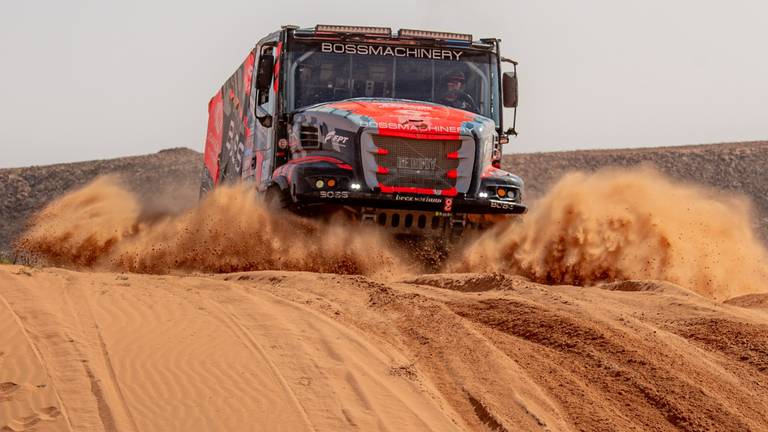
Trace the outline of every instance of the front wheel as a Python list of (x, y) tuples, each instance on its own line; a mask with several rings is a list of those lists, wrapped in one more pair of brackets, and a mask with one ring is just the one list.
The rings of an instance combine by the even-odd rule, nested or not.
[(268, 209), (289, 210), (293, 203), (288, 190), (281, 189), (278, 185), (273, 185), (267, 189), (264, 195), (264, 202)]

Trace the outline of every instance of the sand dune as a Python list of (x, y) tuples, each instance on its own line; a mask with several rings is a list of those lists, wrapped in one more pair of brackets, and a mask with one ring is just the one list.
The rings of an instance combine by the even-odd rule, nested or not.
[(754, 294), (719, 303), (667, 282), (629, 281), (588, 288), (540, 285), (519, 277), (491, 274), (422, 275), (389, 282), (363, 276), (269, 271), (216, 275), (139, 275), (1, 266), (0, 277), (0, 428), (5, 431), (42, 430), (100, 431), (285, 430), (768, 430), (768, 317), (765, 294)]

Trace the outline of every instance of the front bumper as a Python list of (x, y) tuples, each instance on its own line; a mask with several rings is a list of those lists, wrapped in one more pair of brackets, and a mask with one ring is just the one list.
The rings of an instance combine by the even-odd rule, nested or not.
[(457, 196), (452, 197), (431, 195), (375, 193), (360, 191), (336, 190), (329, 190), (325, 191), (306, 191), (295, 195), (295, 204), (299, 207), (328, 206), (345, 206), (400, 210), (425, 211), (447, 213), (476, 214), (521, 214), (527, 211), (526, 205), (510, 200), (486, 199)]

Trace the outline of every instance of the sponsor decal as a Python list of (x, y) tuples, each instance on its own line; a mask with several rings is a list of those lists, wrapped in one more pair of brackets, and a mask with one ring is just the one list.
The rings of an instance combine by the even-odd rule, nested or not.
[(320, 191), (320, 198), (335, 199), (344, 199), (349, 198), (349, 192), (347, 191)]
[(440, 198), (429, 196), (418, 196), (400, 195), (396, 195), (394, 200), (401, 201), (417, 202), (432, 203), (441, 203), (443, 200)]
[(462, 134), (468, 135), (472, 133), (470, 131), (467, 127), (457, 126), (432, 125), (405, 123), (405, 124), (393, 122), (360, 121), (361, 126), (384, 129), (405, 131), (417, 133), (439, 133)]
[(336, 110), (344, 110), (355, 115), (357, 124), (370, 129), (377, 129), (377, 134), (431, 140), (443, 139), (458, 140), (463, 136), (470, 136), (473, 128), (485, 121), (471, 113), (443, 106), (420, 102), (402, 102), (350, 100), (330, 103), (323, 109)]
[(401, 57), (424, 58), (438, 60), (446, 60), (459, 61), (463, 52), (456, 50), (437, 48), (399, 47), (362, 44), (324, 42), (321, 45), (321, 51), (325, 53), (350, 54)]
[(325, 137), (325, 142), (326, 144), (330, 143), (332, 147), (335, 151), (340, 152), (345, 148), (348, 141), (349, 137), (344, 136), (340, 135), (337, 135), (335, 131), (330, 131)]

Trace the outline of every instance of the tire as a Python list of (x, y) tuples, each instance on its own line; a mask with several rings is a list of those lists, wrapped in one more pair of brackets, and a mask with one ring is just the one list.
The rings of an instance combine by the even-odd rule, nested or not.
[(274, 210), (290, 210), (292, 204), (292, 200), (287, 189), (285, 190), (281, 189), (278, 185), (273, 185), (268, 188), (264, 196), (264, 201), (267, 207), (268, 208)]

